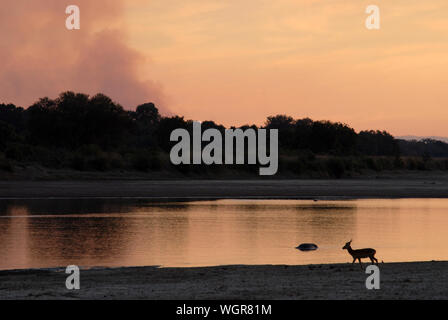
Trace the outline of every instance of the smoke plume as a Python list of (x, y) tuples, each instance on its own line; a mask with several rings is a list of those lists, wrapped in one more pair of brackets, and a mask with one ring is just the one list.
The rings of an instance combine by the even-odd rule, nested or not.
[[(54, 97), (60, 92), (69, 90), (92, 94), (100, 92), (107, 95), (128, 109), (145, 102), (152, 101), (163, 108), (164, 97), (161, 87), (157, 82), (140, 79), (139, 68), (147, 62), (144, 56), (127, 45), (123, 8), (125, 0), (73, 0), (69, 1), (57, 0), (3, 0), (0, 6), (0, 75), (0, 102), (13, 103), (26, 107), (39, 98), (45, 96)], [(81, 29), (72, 31), (66, 30), (65, 21), (68, 16), (65, 12), (66, 6), (75, 4), (79, 6), (81, 13)]]

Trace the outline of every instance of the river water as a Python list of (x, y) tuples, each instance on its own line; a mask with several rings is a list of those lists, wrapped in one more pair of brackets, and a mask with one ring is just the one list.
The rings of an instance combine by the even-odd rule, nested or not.
[[(156, 265), (166, 267), (182, 267), (239, 264), (302, 264), (352, 262), (351, 257), (341, 248), (348, 240), (353, 239), (352, 248), (371, 247), (377, 249), (377, 258), (383, 262), (403, 261), (448, 260), (448, 199), (381, 199), (338, 201), (274, 200), (229, 200), (157, 203), (140, 200), (77, 200), (0, 200), (0, 269), (64, 267), (73, 264), (84, 267), (103, 266), (141, 266)], [(311, 252), (302, 252), (295, 249), (298, 244), (310, 242), (317, 243), (319, 250)]]

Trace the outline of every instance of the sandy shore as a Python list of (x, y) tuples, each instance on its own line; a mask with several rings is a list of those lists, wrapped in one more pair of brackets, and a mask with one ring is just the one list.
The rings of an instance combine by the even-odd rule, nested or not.
[(413, 263), (400, 263), (380, 264), (381, 276), (381, 286), (379, 290), (367, 290), (365, 286), (366, 275), (357, 265), (345, 264), (298, 266), (226, 266), (195, 268), (168, 268), (146, 267), (81, 270), (81, 290), (70, 291), (65, 288), (66, 275), (64, 270), (40, 270), (0, 271), (0, 299), (189, 299), (348, 299), (448, 299), (448, 262), (415, 262)]
[(448, 198), (448, 177), (441, 177), (429, 177), (417, 179), (364, 179), (342, 180), (173, 180), (157, 181), (123, 180), (87, 181), (0, 181), (0, 199), (4, 198), (95, 198), (102, 197), (121, 198), (144, 198), (157, 200), (178, 199), (256, 198), (276, 198), (305, 199), (320, 198), (324, 199), (377, 198)]

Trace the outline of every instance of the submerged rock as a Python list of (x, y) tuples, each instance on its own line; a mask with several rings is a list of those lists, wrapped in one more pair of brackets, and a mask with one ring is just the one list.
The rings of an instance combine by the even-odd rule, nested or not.
[(305, 244), (301, 244), (295, 248), (302, 251), (306, 251), (317, 250), (318, 248), (318, 246), (316, 244), (310, 243), (303, 243)]

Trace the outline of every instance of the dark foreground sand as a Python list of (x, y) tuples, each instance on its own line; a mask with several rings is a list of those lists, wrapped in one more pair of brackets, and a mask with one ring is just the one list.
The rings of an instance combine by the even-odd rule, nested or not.
[(381, 286), (379, 290), (367, 290), (365, 286), (366, 275), (357, 265), (345, 264), (298, 266), (224, 266), (200, 268), (165, 268), (149, 267), (81, 270), (81, 289), (77, 291), (68, 291), (65, 286), (66, 275), (64, 270), (40, 270), (0, 271), (0, 299), (448, 299), (448, 262), (415, 262), (413, 263), (400, 263), (380, 264), (381, 276)]
[(11, 198), (141, 198), (160, 200), (215, 199), (221, 198), (308, 199), (318, 198), (325, 199), (381, 198), (448, 198), (448, 176), (431, 177), (425, 176), (424, 178), (392, 179), (363, 179), (341, 180), (166, 180), (162, 181), (120, 180), (82, 181), (0, 181), (0, 199)]

